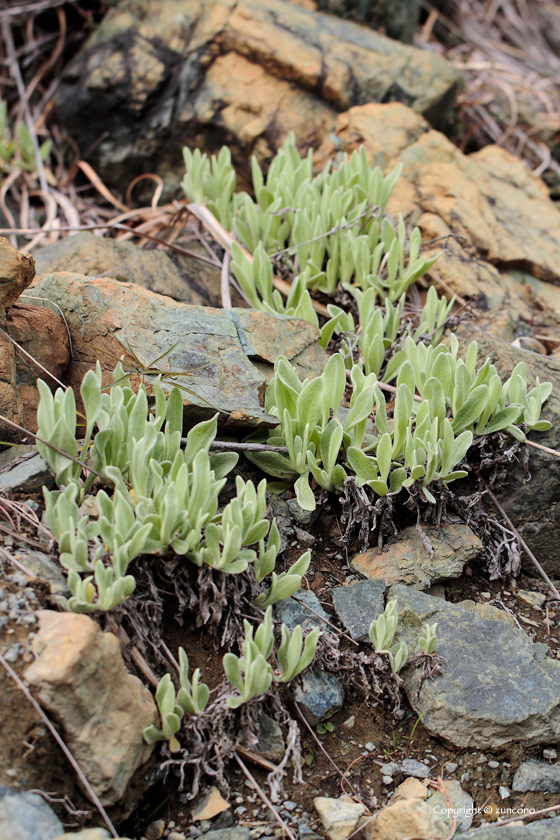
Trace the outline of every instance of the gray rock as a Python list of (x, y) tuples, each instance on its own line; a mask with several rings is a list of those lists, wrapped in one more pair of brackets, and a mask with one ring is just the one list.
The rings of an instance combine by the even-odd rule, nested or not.
[(229, 809), (224, 811), (215, 818), (212, 824), (212, 830), (218, 830), (232, 827), (235, 821), (233, 815)]
[(302, 509), (296, 499), (290, 499), (286, 501), (291, 517), (301, 525), (308, 526), (312, 524), (317, 518), (319, 514), (319, 510), (317, 507), (314, 511), (309, 511)]
[(510, 797), (511, 796), (511, 792), (504, 786), (500, 786), (499, 789), (499, 793), (502, 800), (504, 800)]
[(308, 631), (317, 626), (324, 630), (328, 630), (328, 616), (314, 593), (300, 588), (296, 595), (278, 602), (274, 607), (277, 619), (281, 621), (292, 631), (297, 625), (301, 625), (303, 629)]
[(430, 769), (424, 764), (418, 761), (411, 759), (405, 759), (401, 762), (402, 772), (406, 775), (421, 779), (429, 777), (431, 773)]
[(331, 673), (312, 668), (303, 676), (301, 684), (296, 687), (294, 698), (308, 722), (313, 726), (329, 718), (342, 707), (344, 700), (344, 692), (341, 682)]
[(33, 551), (26, 553), (22, 553), (21, 563), (38, 578), (48, 583), (52, 595), (70, 596), (70, 591), (68, 587), (67, 580), (62, 568), (58, 562), (47, 554), (37, 551)]
[(398, 763), (394, 762), (390, 762), (380, 766), (379, 770), (382, 775), (391, 777), (401, 772), (401, 767)]
[[(0, 492), (7, 492), (18, 491), (24, 493), (31, 493), (39, 491), (42, 486), (50, 487), (54, 486), (54, 479), (47, 464), (35, 448), (28, 446), (10, 447), (8, 452), (1, 453), (4, 458), (0, 465)], [(12, 455), (8, 460), (7, 455)]]
[(514, 777), (513, 782), (512, 789), (517, 792), (537, 791), (553, 793), (560, 793), (560, 765), (550, 765), (533, 759), (529, 759), (522, 763), (519, 767)]
[(241, 826), (233, 826), (235, 827), (212, 830), (203, 835), (207, 840), (249, 840), (249, 829)]
[(558, 756), (557, 750), (553, 748), (547, 748), (543, 750), (543, 757), (548, 760), (556, 760)]
[(346, 586), (342, 585), (333, 588), (330, 592), (335, 610), (341, 622), (355, 640), (362, 642), (369, 642), (369, 629), (371, 622), (383, 612), (385, 607), (384, 596), (386, 585), (383, 580), (367, 580), (356, 582)]
[(262, 713), (259, 718), (259, 726), (258, 741), (256, 749), (259, 755), (268, 760), (275, 763), (281, 761), (285, 751), (285, 743), (280, 726), (271, 718), (267, 714)]
[(33, 793), (16, 793), (5, 787), (0, 787), (0, 839), (5, 840), (54, 840), (64, 834), (64, 829), (59, 819), (41, 796)]
[(524, 632), (504, 622), (485, 619), (461, 607), (404, 586), (395, 585), (388, 595), (397, 599), (399, 617), (398, 638), (414, 650), (423, 624), (437, 622), (438, 654), (444, 658), (440, 672), (435, 678), (424, 682), (418, 698), (416, 694), (417, 670), (410, 666), (403, 669), (404, 687), (410, 703), (428, 731), (459, 747), (497, 748), (514, 741), (527, 745), (555, 742), (560, 736), (560, 664), (549, 657), (541, 657), (539, 648), (535, 646)]
[(498, 769), (500, 765), (499, 762), (493, 760), (488, 762), (488, 767), (491, 769)]
[(560, 840), (560, 816), (552, 819), (544, 819), (528, 824), (519, 825), (491, 826), (485, 826), (467, 833), (464, 836), (466, 840), (472, 836), (472, 840)]

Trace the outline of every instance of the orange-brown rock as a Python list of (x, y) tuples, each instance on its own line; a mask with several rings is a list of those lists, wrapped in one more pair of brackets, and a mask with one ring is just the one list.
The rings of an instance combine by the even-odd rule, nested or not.
[[(181, 145), (187, 144), (213, 150), (224, 142), (230, 143), (239, 164), (248, 163), (252, 151), (261, 159), (269, 158), (293, 129), (301, 146), (317, 146), (330, 129), (338, 111), (370, 101), (402, 101), (440, 124), (459, 78), (456, 69), (442, 57), (387, 38), (369, 28), (284, 0), (120, 0), (109, 12), (72, 64), (66, 70), (56, 98), (59, 115), (72, 135), (85, 149), (97, 141), (92, 160), (104, 179), (120, 186), (141, 171), (158, 171), (170, 186), (182, 177)], [(105, 130), (108, 136), (98, 142)]]
[(426, 256), (444, 249), (431, 277), (440, 276), (455, 293), (477, 301), (482, 310), (487, 310), (487, 328), (511, 341), (516, 322), (520, 319), (531, 320), (536, 298), (540, 300), (539, 309), (549, 310), (552, 324), (555, 312), (560, 311), (560, 210), (550, 198), (542, 180), (534, 176), (519, 159), (497, 146), (489, 146), (471, 155), (465, 155), (442, 134), (432, 129), (424, 118), (401, 103), (372, 104), (352, 108), (337, 118), (333, 133), (323, 143), (318, 154), (318, 164), (364, 145), (370, 161), (387, 171), (402, 162), (403, 171), (388, 207), (388, 212), (399, 213), (420, 228), (424, 242), (440, 239), (426, 248)]
[(41, 703), (61, 725), (65, 741), (103, 805), (112, 805), (121, 798), (134, 771), (147, 760), (153, 749), (143, 741), (142, 731), (145, 726), (158, 723), (157, 708), (150, 692), (137, 677), (126, 673), (119, 641), (112, 633), (103, 633), (98, 624), (86, 615), (43, 610), (38, 612), (40, 629), (32, 644), (38, 658), (25, 672), (26, 679), (36, 690)]
[[(70, 360), (69, 337), (62, 317), (54, 310), (34, 305), (17, 302), (0, 321), (1, 328), (31, 356), (58, 379), (62, 378)], [(0, 415), (33, 432), (37, 431), (36, 414), (38, 399), (37, 378), (43, 378), (54, 389), (57, 384), (45, 374), (38, 365), (22, 354), (7, 337), (0, 333)], [(21, 434), (0, 421), (0, 440), (9, 441), (21, 440)]]
[[(366, 578), (383, 580), (389, 585), (396, 583), (403, 583), (419, 589), (424, 589), (437, 582), (459, 577), (466, 563), (477, 557), (483, 547), (480, 540), (466, 524), (448, 523), (438, 529), (431, 525), (422, 525), (423, 541), (415, 527), (407, 527), (400, 532), (399, 541), (391, 545), (379, 555), (377, 548), (369, 549), (365, 552), (354, 557), (351, 565)], [(427, 543), (431, 543), (431, 554)]]
[(25, 251), (17, 251), (5, 237), (0, 237), (0, 316), (4, 315), (5, 311), (12, 306), (33, 280), (35, 275), (35, 264), (33, 256)]

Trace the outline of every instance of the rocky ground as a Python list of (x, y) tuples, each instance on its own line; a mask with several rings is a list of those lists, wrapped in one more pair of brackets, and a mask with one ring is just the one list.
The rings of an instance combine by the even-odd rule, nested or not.
[[(471, 16), (467, 51), (432, 35), (449, 24), (450, 8), (422, 15), (416, 3), (372, 4), (365, 18), (379, 30), (331, 14), (360, 18), (352, 3), (157, 0), (114, 3), (61, 70), (52, 105), (57, 119), (103, 179), (78, 168), (135, 228), (50, 237), (48, 246), (33, 247), (37, 277), (26, 255), (16, 255), (4, 239), (0, 251), (0, 840), (107, 840), (106, 827), (131, 840), (450, 840), (456, 833), (480, 840), (560, 839), (560, 210), (554, 57), (544, 48), (526, 64), (528, 92), (545, 91), (546, 120), (531, 112), (503, 65), (477, 68), (481, 61), (471, 40), (480, 36), (479, 50), (489, 49)], [(42, 487), (54, 487), (54, 478), (27, 436), (12, 424), (36, 431), (37, 362), (74, 390), (99, 358), (106, 376), (124, 351), (134, 358), (139, 381), (156, 359), (170, 369), (190, 372), (183, 398), (188, 426), (221, 412), (220, 438), (238, 443), (249, 431), (272, 423), (262, 400), (278, 354), (286, 356), (303, 378), (321, 375), (328, 354), (318, 343), (320, 330), (299, 319), (246, 309), (242, 296), (231, 290), (234, 309), (222, 309), (223, 247), (187, 214), (178, 186), (184, 170), (180, 154), (183, 144), (213, 152), (229, 143), (242, 186), (248, 186), (250, 154), (265, 164), (294, 130), (300, 149), (314, 148), (319, 166), (363, 145), (370, 163), (389, 171), (401, 162), (403, 173), (387, 209), (421, 230), (426, 257), (445, 249), (426, 280), (456, 297), (462, 316), (453, 325), (462, 350), (473, 337), (503, 377), (524, 360), (531, 382), (537, 377), (554, 384), (542, 415), (553, 427), (530, 438), (545, 448), (504, 445), (479, 454), (502, 511), (486, 497), (484, 519), (512, 523), (550, 578), (547, 584), (525, 552), (519, 574), (491, 574), (479, 520), (470, 527), (452, 513), (442, 527), (426, 526), (432, 553), (417, 532), (415, 512), (399, 511), (397, 539), (365, 550), (355, 534), (345, 535), (340, 497), (324, 494), (315, 513), (300, 509), (292, 491), (268, 496), (268, 516), (277, 516), (283, 547), (277, 565), (281, 572), (309, 548), (313, 558), (300, 592), (275, 606), (275, 617), (291, 628), (319, 626), (330, 639), (285, 702), (301, 733), (301, 784), (295, 781), (287, 710), (269, 697), (250, 706), (259, 741), (239, 743), (221, 777), (214, 767), (199, 779), (188, 762), (181, 767), (165, 744), (149, 747), (142, 740), (142, 728), (159, 720), (152, 692), (180, 645), (212, 690), (219, 688), (225, 644), (201, 622), (185, 595), (189, 575), (159, 557), (133, 563), (138, 589), (126, 607), (92, 617), (69, 612), (66, 577), (44, 524)], [(364, 685), (358, 664), (372, 652), (367, 632), (388, 601), (396, 597), (399, 615), (397, 638), (413, 651), (424, 622), (438, 622), (439, 671), (419, 685), (420, 670), (412, 664), (377, 692)], [(523, 9), (503, 23), (510, 4), (484, 11), (488, 16), (489, 38), (518, 32)], [(151, 206), (135, 214), (116, 194), (140, 173), (151, 172), (134, 194), (150, 205), (154, 181), (159, 191)], [(557, 16), (542, 2), (541, 25), (530, 36), (553, 44)], [(70, 227), (79, 194), (52, 189)], [(57, 740), (58, 732), (93, 790), (87, 791)], [(499, 90), (511, 107), (509, 123), (502, 99), (476, 99), (476, 90)], [(22, 247), (9, 204), (0, 202), (14, 243)], [(465, 480), (461, 494), (482, 489), (480, 472)], [(252, 480), (264, 474), (242, 458), (239, 472)], [(459, 3), (455, 20), (463, 25), (470, 9)], [(278, 763), (281, 786), (270, 783)], [(44, 234), (35, 232), (34, 244), (47, 244)], [(426, 282), (414, 294), (425, 301)]]

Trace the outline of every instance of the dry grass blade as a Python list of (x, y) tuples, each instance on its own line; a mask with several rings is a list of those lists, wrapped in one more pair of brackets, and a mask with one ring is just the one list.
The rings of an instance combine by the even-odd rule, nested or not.
[(91, 785), (70, 751), (46, 714), (19, 677), (1, 654), (0, 657), (0, 663), (15, 682), (19, 688), (37, 712), (64, 753), (66, 757), (71, 764), (91, 800), (99, 812), (112, 836), (118, 840), (119, 836), (98, 797)]
[(236, 752), (234, 756), (241, 769), (248, 780), (249, 780), (266, 807), (268, 807), (279, 824), (290, 840), (297, 840), (289, 827), (281, 817), (262, 789), (259, 785), (242, 760), (237, 752)]

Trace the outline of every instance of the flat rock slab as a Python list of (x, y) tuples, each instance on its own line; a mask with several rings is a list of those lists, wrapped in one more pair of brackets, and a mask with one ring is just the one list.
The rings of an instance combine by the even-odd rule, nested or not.
[[(164, 389), (176, 384), (182, 388), (186, 425), (192, 425), (219, 412), (224, 425), (241, 426), (276, 425), (277, 420), (264, 412), (265, 377), (253, 362), (258, 361), (272, 371), (269, 349), (281, 344), (285, 355), (297, 365), (301, 362), (305, 373), (321, 374), (326, 356), (317, 343), (320, 334), (317, 328), (299, 319), (240, 309), (227, 310), (185, 305), (131, 283), (124, 284), (108, 278), (94, 279), (80, 275), (61, 272), (46, 276), (33, 289), (33, 294), (57, 303), (65, 314), (72, 338), (73, 358), (66, 372), (66, 382), (78, 393), (83, 376), (99, 360), (109, 383), (116, 359), (124, 356), (133, 365), (135, 355), (141, 366), (148, 367), (163, 354), (155, 366), (161, 372), (172, 371), (182, 374), (163, 381)], [(311, 365), (305, 359), (307, 349), (311, 350)], [(148, 390), (153, 377), (145, 377)]]
[(405, 691), (412, 706), (429, 732), (457, 746), (484, 749), (498, 748), (513, 742), (526, 745), (554, 743), (560, 736), (560, 664), (549, 657), (547, 645), (533, 644), (525, 633), (503, 621), (487, 620), (462, 607), (397, 584), (390, 590), (389, 597), (396, 598), (399, 618), (397, 637), (408, 644), (410, 650), (414, 652), (423, 624), (437, 622), (438, 655), (444, 657), (439, 674), (432, 680), (426, 680), (416, 698), (418, 670), (409, 666), (402, 672)]
[(482, 545), (480, 539), (464, 524), (449, 523), (437, 529), (430, 525), (423, 525), (423, 531), (433, 549), (432, 557), (415, 527), (404, 528), (398, 541), (379, 554), (376, 547), (354, 557), (351, 566), (367, 578), (373, 580), (383, 580), (389, 585), (396, 583), (405, 583), (420, 589), (428, 588), (435, 583), (461, 576), (465, 564), (479, 555)]
[(553, 793), (560, 793), (560, 764), (551, 765), (533, 759), (529, 759), (520, 765), (513, 779), (512, 789), (517, 792), (537, 791)]
[(341, 622), (355, 640), (362, 642), (369, 642), (369, 628), (372, 621), (378, 618), (385, 608), (384, 594), (387, 587), (386, 581), (381, 580), (365, 580), (335, 587), (330, 591), (333, 601), (334, 608)]
[(210, 151), (227, 139), (237, 150), (236, 159), (249, 161), (252, 151), (261, 159), (269, 159), (291, 131), (295, 131), (299, 147), (317, 144), (330, 130), (338, 112), (365, 102), (401, 100), (432, 119), (443, 120), (460, 74), (444, 57), (393, 41), (367, 27), (278, 0), (141, 0), (134, 4), (121, 1), (111, 8), (77, 57), (66, 68), (57, 95), (58, 116), (79, 145), (86, 149), (98, 140), (90, 160), (106, 183), (126, 183), (140, 172), (157, 171), (175, 190), (184, 172), (180, 149), (186, 144)]

